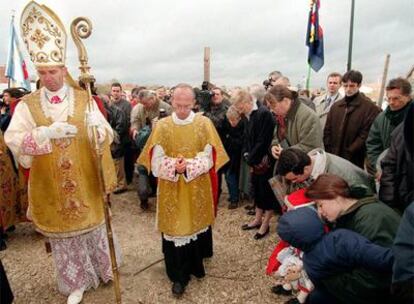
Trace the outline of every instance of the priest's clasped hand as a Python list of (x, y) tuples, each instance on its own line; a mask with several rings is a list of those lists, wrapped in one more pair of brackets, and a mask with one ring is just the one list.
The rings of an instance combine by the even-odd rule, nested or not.
[(69, 124), (66, 122), (55, 122), (50, 125), (51, 126), (45, 127), (46, 126), (41, 127), (40, 126), (42, 135), (50, 139), (71, 138), (75, 136), (77, 134), (78, 130), (76, 126)]
[(186, 166), (187, 164), (185, 159), (181, 156), (178, 156), (175, 163), (175, 169), (177, 173), (181, 174), (185, 172), (186, 170)]

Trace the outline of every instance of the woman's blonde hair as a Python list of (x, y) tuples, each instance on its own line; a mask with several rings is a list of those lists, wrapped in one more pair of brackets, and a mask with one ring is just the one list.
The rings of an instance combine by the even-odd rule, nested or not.
[(232, 96), (230, 100), (232, 105), (235, 105), (241, 103), (251, 103), (253, 102), (253, 98), (252, 97), (246, 90), (240, 89), (241, 90), (237, 90)]

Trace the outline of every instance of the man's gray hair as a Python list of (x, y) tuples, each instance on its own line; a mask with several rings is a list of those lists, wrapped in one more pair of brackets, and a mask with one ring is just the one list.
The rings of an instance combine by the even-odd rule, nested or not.
[(275, 80), (283, 76), (283, 74), (279, 71), (273, 71), (269, 73), (268, 78), (274, 78), (274, 80)]
[(152, 98), (152, 97), (156, 98), (156, 92), (152, 90), (149, 90), (145, 89), (140, 91), (139, 90), (138, 97), (140, 99), (145, 99)]
[(261, 102), (263, 102), (264, 97), (266, 93), (266, 91), (262, 85), (256, 84), (254, 84), (250, 86), (248, 91), (252, 96), (252, 97)]

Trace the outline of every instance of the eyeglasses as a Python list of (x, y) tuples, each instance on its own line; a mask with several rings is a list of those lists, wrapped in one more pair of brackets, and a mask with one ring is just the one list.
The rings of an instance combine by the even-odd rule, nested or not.
[(383, 98), (388, 102), (398, 102), (402, 100), (403, 98), (403, 96), (401, 95), (397, 96), (387, 97)]

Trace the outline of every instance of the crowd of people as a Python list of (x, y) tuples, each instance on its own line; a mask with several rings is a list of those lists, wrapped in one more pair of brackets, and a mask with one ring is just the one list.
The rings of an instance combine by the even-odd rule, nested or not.
[[(276, 277), (273, 293), (292, 296), (288, 303), (414, 303), (414, 107), (410, 82), (402, 77), (391, 79), (386, 86), (387, 107), (384, 112), (360, 90), (363, 77), (360, 71), (350, 70), (343, 74), (333, 72), (328, 75), (325, 94), (313, 96), (292, 86), (288, 78), (277, 71), (270, 73), (264, 84), (228, 91), (205, 82), (200, 89), (181, 83), (168, 90), (164, 87), (154, 90), (141, 86), (136, 86), (128, 97), (120, 83), (113, 83), (109, 92), (97, 93), (93, 86), (90, 97), (82, 84), (75, 83), (67, 71), (64, 53), (53, 42), (56, 37), (46, 33), (52, 42), (44, 48), (54, 56), (32, 57), (39, 79), (39, 88), (32, 93), (16, 88), (6, 89), (3, 93), (0, 122), (0, 250), (6, 250), (6, 237), (20, 221), (30, 221), (39, 233), (46, 237), (55, 261), (59, 292), (68, 296), (68, 304), (80, 303), (86, 290), (113, 279), (103, 207), (105, 194), (117, 195), (135, 188), (141, 209), (146, 211), (155, 196), (157, 227), (160, 233), (166, 272), (172, 284), (172, 294), (180, 298), (193, 275), (200, 279), (205, 276), (203, 259), (213, 256), (213, 227), (225, 180), (228, 191), (228, 210), (239, 208), (244, 197), (255, 204), (246, 208), (253, 217), (248, 223), (240, 223), (242, 231), (255, 230), (254, 239), (258, 242), (275, 230), (270, 225), (273, 216), (277, 215), (277, 232), (280, 240), (270, 258), (267, 273)], [(40, 19), (31, 17), (35, 11), (57, 27), (62, 26), (56, 15), (33, 2), (23, 11), (24, 40), (29, 51), (40, 52), (38, 42), (30, 38)], [(13, 296), (0, 262), (1, 303), (11, 303)], [(100, 179), (92, 142), (102, 149), (103, 187), (98, 183)], [(121, 264), (121, 252), (114, 234), (116, 263)], [(93, 106), (87, 108), (89, 98), (93, 98)]]

